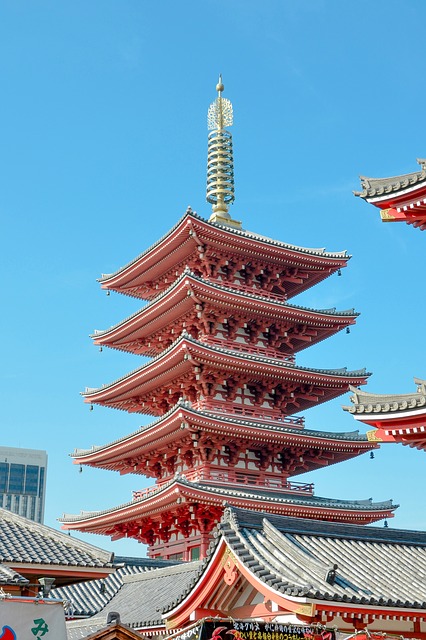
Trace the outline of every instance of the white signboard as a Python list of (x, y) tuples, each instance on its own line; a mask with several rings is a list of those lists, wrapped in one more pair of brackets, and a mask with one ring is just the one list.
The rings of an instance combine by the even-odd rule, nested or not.
[(24, 601), (11, 598), (0, 598), (0, 640), (67, 640), (64, 611), (62, 602), (58, 601), (52, 601), (48, 605), (46, 601)]

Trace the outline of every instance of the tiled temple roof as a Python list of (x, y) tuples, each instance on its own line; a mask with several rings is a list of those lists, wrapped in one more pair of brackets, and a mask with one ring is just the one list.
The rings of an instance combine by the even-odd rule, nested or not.
[[(337, 311), (335, 307), (324, 309), (318, 309), (295, 305), (279, 300), (270, 298), (266, 298), (259, 293), (239, 290), (228, 286), (224, 286), (217, 282), (208, 280), (196, 275), (188, 269), (183, 273), (171, 285), (168, 289), (159, 293), (156, 297), (149, 301), (142, 309), (144, 311), (157, 304), (160, 300), (169, 296), (171, 291), (176, 288), (188, 276), (201, 283), (204, 283), (213, 288), (228, 295), (231, 293), (251, 300), (256, 300), (291, 310), (327, 315), (333, 317), (340, 317), (344, 316), (353, 317), (357, 317), (361, 315), (352, 308), (345, 310)], [(97, 338), (125, 324), (140, 314), (141, 310), (139, 310), (117, 323), (106, 330), (95, 330), (91, 337)]]
[(183, 331), (181, 335), (166, 349), (145, 364), (139, 367), (111, 382), (105, 384), (98, 388), (86, 388), (86, 390), (81, 394), (90, 400), (90, 396), (96, 393), (107, 389), (131, 377), (135, 374), (151, 367), (156, 362), (162, 359), (174, 349), (180, 342), (184, 340), (197, 346), (213, 352), (222, 354), (228, 357), (233, 357), (266, 365), (270, 364), (285, 369), (292, 369), (308, 373), (316, 373), (322, 375), (338, 376), (343, 378), (356, 377), (366, 377), (372, 375), (365, 368), (354, 370), (349, 370), (345, 367), (330, 369), (310, 368), (294, 364), (290, 362), (259, 355), (248, 353), (235, 351), (222, 347), (205, 343), (194, 338), (186, 331)]
[[(298, 436), (318, 438), (326, 440), (338, 441), (367, 442), (367, 436), (356, 430), (348, 432), (342, 432), (320, 431), (309, 429), (292, 428), (288, 426), (277, 424), (270, 424), (251, 421), (243, 418), (224, 416), (216, 414), (211, 416), (212, 419), (231, 425), (235, 424), (249, 428), (263, 429), (266, 432), (274, 432), (294, 434)], [(209, 417), (209, 414), (202, 412), (191, 407), (189, 401), (181, 400), (165, 414), (156, 420), (146, 425), (142, 426), (137, 430), (128, 435), (104, 445), (94, 445), (88, 449), (75, 449), (71, 457), (83, 457), (117, 444), (124, 442), (132, 438), (138, 434), (153, 429), (182, 407), (187, 411), (197, 416)]]
[(69, 640), (77, 640), (100, 629), (105, 623), (108, 611), (119, 611), (123, 623), (133, 628), (162, 626), (165, 622), (162, 616), (182, 602), (200, 581), (209, 564), (220, 541), (224, 539), (237, 560), (261, 581), (276, 591), (292, 597), (305, 597), (320, 600), (384, 607), (426, 609), (424, 581), (418, 577), (426, 574), (426, 533), (386, 528), (368, 527), (277, 516), (229, 507), (218, 526), (207, 557), (202, 563), (186, 563), (179, 566), (123, 577), (123, 585), (102, 612), (94, 618), (67, 623)]
[(344, 259), (349, 258), (347, 251), (333, 252), (328, 252), (323, 248), (306, 248), (282, 242), (251, 232), (228, 227), (208, 221), (198, 215), (189, 207), (186, 212), (182, 217), (171, 229), (152, 245), (132, 260), (112, 274), (104, 274), (99, 278), (99, 282), (103, 282), (125, 270), (137, 262), (144, 256), (150, 253), (153, 249), (159, 245), (178, 228), (187, 217), (190, 217), (222, 231), (253, 240), (261, 241), (268, 245), (281, 248), (300, 253), (331, 259)]
[(212, 543), (209, 553), (192, 582), (163, 612), (169, 611), (182, 602), (196, 585), (208, 565), (218, 543), (223, 537), (238, 562), (242, 564), (262, 582), (284, 595), (330, 601), (385, 607), (405, 607), (426, 609), (425, 581), (420, 576), (426, 575), (426, 533), (422, 532), (352, 525), (277, 516), (228, 507), (216, 531), (216, 541)]
[(109, 509), (87, 513), (75, 514), (64, 514), (60, 520), (65, 523), (80, 522), (86, 522), (93, 518), (113, 513), (144, 501), (148, 501), (176, 484), (196, 490), (207, 492), (210, 496), (215, 495), (225, 500), (233, 497), (257, 501), (261, 503), (278, 503), (291, 505), (310, 506), (318, 508), (363, 511), (371, 512), (396, 509), (399, 505), (393, 505), (391, 500), (374, 503), (371, 499), (363, 500), (342, 500), (309, 495), (300, 495), (293, 492), (270, 490), (263, 487), (257, 487), (242, 485), (238, 489), (233, 486), (228, 487), (215, 485), (214, 482), (199, 482), (191, 481), (177, 473), (174, 478), (169, 481), (155, 487), (147, 495), (127, 503)]
[(67, 615), (71, 617), (89, 617), (93, 616), (106, 607), (111, 600), (122, 587), (125, 577), (180, 564), (176, 561), (171, 561), (146, 558), (129, 558), (116, 556), (114, 564), (117, 568), (114, 573), (109, 574), (106, 578), (76, 583), (51, 590), (51, 597), (66, 601), (67, 605)]
[(176, 566), (153, 570), (133, 575), (123, 576), (123, 583), (121, 588), (96, 617), (85, 620), (76, 620), (67, 623), (68, 640), (78, 640), (82, 638), (86, 638), (89, 633), (94, 633), (105, 626), (108, 613), (113, 610), (119, 613), (122, 622), (131, 628), (140, 628), (148, 626), (157, 626), (164, 627), (161, 611), (165, 607), (187, 589), (199, 569), (200, 563), (182, 563)]
[(0, 564), (0, 587), (3, 585), (21, 585), (25, 586), (30, 581), (18, 573), (14, 570), (5, 565)]
[(420, 184), (426, 183), (426, 159), (418, 159), (417, 161), (421, 167), (420, 171), (387, 178), (372, 178), (360, 176), (362, 191), (354, 191), (354, 195), (358, 196), (366, 200), (377, 197), (396, 194), (400, 192)]
[(184, 478), (182, 483), (198, 487), (212, 493), (217, 493), (225, 497), (239, 496), (256, 500), (257, 499), (267, 502), (281, 502), (285, 504), (305, 505), (317, 507), (344, 509), (367, 511), (375, 511), (379, 509), (395, 509), (399, 505), (393, 505), (391, 500), (374, 503), (372, 499), (360, 500), (345, 500), (308, 495), (282, 492), (266, 489), (262, 487), (257, 488), (253, 487), (242, 487), (238, 489), (234, 487), (229, 487), (214, 486), (214, 482), (191, 482)]
[(6, 562), (17, 566), (21, 563), (26, 564), (61, 565), (80, 567), (111, 568), (114, 554), (106, 551), (62, 533), (44, 525), (34, 522), (0, 507), (0, 562)]
[(378, 414), (382, 413), (386, 414), (402, 412), (417, 411), (423, 408), (426, 412), (426, 381), (415, 377), (414, 381), (417, 386), (417, 392), (409, 394), (374, 394), (363, 391), (357, 388), (351, 387), (351, 391), (353, 394), (350, 399), (353, 404), (350, 406), (344, 406), (343, 409), (353, 414)]

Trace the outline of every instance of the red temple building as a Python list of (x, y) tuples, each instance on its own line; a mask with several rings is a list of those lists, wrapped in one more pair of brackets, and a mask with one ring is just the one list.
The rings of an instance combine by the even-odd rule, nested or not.
[(414, 382), (417, 386), (417, 392), (410, 394), (389, 395), (369, 393), (352, 387), (353, 395), (351, 399), (353, 405), (343, 408), (352, 413), (355, 419), (375, 428), (375, 430), (367, 432), (368, 439), (372, 442), (392, 442), (401, 443), (422, 450), (426, 450), (426, 381), (414, 378)]
[(377, 447), (378, 443), (357, 432), (337, 433), (308, 430), (300, 413), (363, 385), (369, 375), (363, 370), (305, 368), (296, 364), (297, 353), (355, 324), (357, 316), (353, 309), (344, 311), (311, 309), (294, 305), (288, 301), (344, 268), (350, 257), (344, 252), (329, 252), (286, 244), (242, 229), (241, 223), (231, 218), (228, 209), (234, 198), (232, 138), (228, 128), (232, 123), (232, 104), (221, 95), (224, 87), (219, 81), (218, 96), (208, 111), (209, 130), (207, 199), (214, 207), (208, 222), (190, 211), (160, 240), (117, 272), (101, 277), (101, 288), (148, 301), (140, 311), (108, 330), (94, 333), (94, 344), (151, 357), (147, 363), (122, 378), (84, 393), (85, 402), (151, 416), (156, 419), (132, 434), (103, 446), (73, 452), (74, 463), (153, 478), (155, 482), (150, 488), (134, 492), (131, 502), (104, 511), (63, 516), (63, 528), (108, 535), (115, 539), (129, 536), (149, 545), (149, 556), (187, 560), (205, 557), (213, 529), (227, 505), (270, 514), (363, 525), (394, 516), (392, 502), (350, 501), (315, 496), (312, 484), (294, 481), (292, 477), (358, 456)]
[(420, 171), (388, 178), (369, 178), (362, 176), (361, 181), (362, 191), (353, 193), (359, 197), (379, 208), (381, 217), (383, 222), (404, 222), (422, 230), (426, 230), (426, 159), (418, 159), (417, 161), (421, 167)]

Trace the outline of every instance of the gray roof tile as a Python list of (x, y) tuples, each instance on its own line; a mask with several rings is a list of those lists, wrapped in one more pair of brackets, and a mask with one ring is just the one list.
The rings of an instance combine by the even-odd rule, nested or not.
[[(67, 623), (67, 631), (69, 640), (78, 640), (85, 637), (89, 632), (93, 633), (105, 626), (108, 612), (113, 611), (120, 613), (121, 621), (131, 628), (140, 628), (148, 625), (153, 626), (164, 626), (161, 612), (163, 608), (180, 596), (181, 592), (186, 590), (193, 578), (199, 571), (200, 563), (183, 563), (177, 566), (163, 568), (123, 577), (123, 584), (121, 588), (100, 613), (94, 618), (82, 621), (76, 620)], [(86, 635), (81, 635), (83, 630)]]
[[(426, 609), (426, 532), (421, 532), (324, 522), (264, 514), (233, 508), (229, 508), (218, 527), (217, 537), (224, 536), (233, 552), (246, 564), (246, 558), (252, 559), (251, 570), (266, 583), (274, 582), (274, 588), (284, 593), (291, 595), (375, 605), (379, 603), (394, 607), (407, 606)], [(326, 580), (327, 574), (337, 564), (335, 579), (332, 583)], [(242, 542), (245, 554), (244, 559), (241, 551), (234, 542), (235, 536)]]
[(378, 394), (370, 393), (354, 387), (349, 387), (354, 394), (350, 398), (353, 406), (344, 406), (343, 409), (353, 414), (388, 414), (411, 411), (417, 411), (423, 407), (426, 412), (426, 380), (415, 378), (414, 381), (417, 386), (417, 391), (410, 394)]
[(372, 178), (360, 176), (362, 191), (354, 191), (354, 195), (358, 196), (368, 201), (377, 197), (389, 195), (394, 195), (403, 190), (417, 185), (421, 185), (426, 182), (426, 160), (422, 159), (417, 160), (422, 170), (411, 173), (400, 175), (394, 177), (380, 178)]
[(7, 566), (0, 564), (0, 585), (25, 585), (29, 583), (29, 580), (24, 577), (18, 573), (13, 569), (12, 569)]
[(63, 587), (53, 589), (51, 593), (53, 598), (57, 598), (67, 602), (67, 615), (75, 617), (79, 616), (86, 617), (93, 616), (103, 609), (123, 586), (123, 579), (127, 576), (145, 572), (169, 566), (173, 566), (181, 563), (170, 561), (145, 558), (132, 558), (116, 557), (115, 560), (116, 571), (108, 575), (106, 578), (77, 583)]
[(45, 564), (100, 568), (105, 567), (110, 567), (113, 559), (113, 553), (105, 551), (99, 548), (71, 537), (44, 525), (34, 522), (0, 507), (0, 562)]

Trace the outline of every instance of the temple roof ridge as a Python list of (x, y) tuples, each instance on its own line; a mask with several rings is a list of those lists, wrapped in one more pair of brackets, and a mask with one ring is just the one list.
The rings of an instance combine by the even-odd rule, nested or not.
[(186, 220), (191, 219), (195, 221), (199, 221), (214, 228), (219, 229), (223, 232), (264, 242), (269, 245), (279, 247), (300, 253), (333, 259), (350, 259), (350, 256), (346, 250), (334, 252), (325, 251), (325, 248), (308, 248), (272, 239), (253, 232), (226, 226), (215, 222), (211, 222), (200, 216), (189, 207), (185, 213), (172, 228), (145, 250), (133, 259), (112, 273), (103, 275), (97, 280), (101, 283), (129, 268), (163, 242)]
[(205, 343), (194, 338), (184, 330), (180, 336), (167, 348), (148, 362), (115, 380), (105, 384), (97, 388), (86, 387), (84, 392), (80, 394), (86, 397), (112, 387), (121, 382), (146, 369), (172, 351), (181, 342), (188, 342), (214, 352), (220, 353), (248, 361), (270, 364), (287, 369), (309, 373), (318, 373), (324, 375), (333, 375), (341, 377), (364, 377), (372, 375), (365, 368), (354, 370), (349, 370), (345, 367), (330, 369), (324, 369), (304, 367), (288, 361), (246, 353), (243, 353), (222, 347)]
[(361, 412), (376, 413), (381, 411), (388, 412), (413, 409), (426, 406), (426, 381), (418, 378), (414, 378), (415, 385), (418, 385), (417, 391), (406, 394), (379, 394), (366, 391), (350, 386), (350, 391), (354, 394), (349, 398), (353, 404), (349, 406), (344, 406), (343, 409), (351, 413)]
[[(263, 487), (258, 488), (241, 486), (241, 488), (216, 486), (212, 483), (208, 482), (191, 481), (184, 477), (180, 477), (180, 482), (189, 486), (200, 487), (226, 495), (231, 496), (248, 496), (254, 498), (258, 497), (266, 502), (280, 501), (289, 504), (295, 504), (315, 506), (323, 505), (330, 508), (349, 507), (358, 510), (362, 510), (395, 509), (400, 505), (394, 505), (392, 499), (377, 502), (373, 502), (371, 498), (358, 500), (348, 500), (329, 498), (313, 495), (298, 495), (288, 492), (269, 491)], [(280, 495), (284, 497), (276, 499)]]
[(222, 518), (217, 527), (220, 530), (229, 524), (237, 531), (249, 527), (254, 530), (262, 530), (266, 519), (276, 530), (286, 534), (305, 534), (326, 537), (346, 538), (350, 537), (354, 540), (368, 540), (374, 542), (392, 542), (399, 545), (412, 544), (426, 547), (426, 531), (406, 529), (394, 527), (379, 527), (373, 524), (367, 527), (351, 523), (346, 523), (271, 514), (264, 512), (258, 512), (227, 504)]
[(426, 161), (418, 158), (417, 161), (421, 166), (421, 170), (409, 173), (393, 176), (381, 178), (376, 178), (360, 176), (362, 191), (353, 191), (354, 195), (362, 198), (373, 197), (388, 194), (408, 188), (426, 180)]

